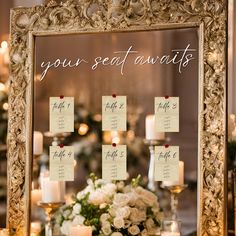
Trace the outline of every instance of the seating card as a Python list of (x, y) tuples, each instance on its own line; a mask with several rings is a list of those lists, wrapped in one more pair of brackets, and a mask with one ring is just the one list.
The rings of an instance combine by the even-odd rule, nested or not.
[(126, 96), (103, 96), (102, 99), (102, 130), (105, 131), (126, 131), (127, 127), (127, 106)]
[(168, 97), (155, 97), (155, 123), (156, 131), (159, 132), (179, 132), (179, 97), (170, 97), (166, 96)]
[(118, 145), (114, 147), (115, 146), (109, 145), (103, 145), (102, 148), (102, 178), (106, 180), (126, 180), (127, 176), (127, 149), (126, 145)]
[(179, 179), (179, 146), (155, 146), (155, 181), (178, 181)]
[(74, 97), (50, 97), (50, 132), (54, 133), (69, 132), (74, 132)]
[(74, 147), (72, 146), (66, 146), (62, 147), (58, 146), (50, 146), (50, 162), (49, 166), (50, 180), (65, 181), (73, 181), (74, 179)]

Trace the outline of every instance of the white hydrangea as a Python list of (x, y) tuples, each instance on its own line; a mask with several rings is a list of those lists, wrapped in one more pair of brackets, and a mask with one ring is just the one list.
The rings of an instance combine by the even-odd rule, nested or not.
[(106, 200), (106, 195), (104, 193), (101, 189), (97, 189), (96, 191), (90, 193), (89, 197), (88, 202), (95, 205), (99, 205), (104, 203), (105, 201), (106, 203), (107, 198)]
[(72, 222), (67, 220), (66, 220), (64, 221), (63, 222), (61, 228), (61, 230), (62, 234), (68, 236), (70, 233), (70, 229), (72, 225)]
[(83, 199), (86, 195), (86, 194), (90, 193), (94, 191), (94, 186), (92, 186), (88, 185), (85, 189), (77, 193), (76, 199), (77, 198), (79, 200)]
[(66, 209), (63, 213), (63, 217), (66, 219), (68, 219), (69, 215), (70, 217), (71, 211), (70, 209)]
[(75, 215), (80, 214), (81, 210), (81, 204), (77, 203), (73, 206), (73, 209), (72, 214)]
[(101, 189), (104, 193), (105, 194), (109, 196), (110, 197), (114, 195), (116, 193), (117, 187), (116, 185), (112, 183), (109, 183), (103, 186), (102, 187)]
[(72, 223), (73, 226), (79, 225), (83, 225), (84, 221), (85, 221), (85, 217), (84, 217), (81, 215), (76, 215), (73, 220)]

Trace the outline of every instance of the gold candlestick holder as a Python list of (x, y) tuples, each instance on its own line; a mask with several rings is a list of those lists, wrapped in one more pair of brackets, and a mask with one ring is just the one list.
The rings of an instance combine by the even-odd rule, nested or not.
[(66, 203), (62, 202), (52, 202), (50, 203), (38, 202), (38, 206), (42, 208), (45, 212), (46, 216), (45, 235), (46, 236), (53, 236), (54, 226), (55, 222), (54, 221), (53, 216), (58, 209)]
[(144, 139), (144, 143), (149, 147), (150, 155), (150, 159), (148, 173), (148, 189), (154, 192), (157, 192), (158, 188), (158, 186), (156, 182), (155, 181), (155, 146), (158, 145), (163, 145), (165, 142), (165, 140), (152, 140)]
[(175, 220), (177, 219), (178, 202), (178, 197), (181, 192), (185, 190), (188, 186), (189, 185), (184, 184), (182, 185), (165, 186), (162, 185), (161, 187), (168, 190), (170, 192), (171, 196), (171, 205), (172, 219)]

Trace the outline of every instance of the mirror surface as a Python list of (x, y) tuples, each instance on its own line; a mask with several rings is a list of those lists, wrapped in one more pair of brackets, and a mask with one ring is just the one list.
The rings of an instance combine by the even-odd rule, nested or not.
[[(141, 174), (144, 184), (148, 183), (148, 171), (150, 156), (148, 148), (144, 143), (145, 135), (145, 116), (154, 113), (154, 97), (163, 96), (175, 96), (180, 98), (180, 133), (165, 133), (165, 143), (180, 146), (180, 160), (185, 162), (185, 182), (189, 187), (180, 195), (178, 215), (182, 222), (183, 236), (196, 231), (197, 217), (197, 174), (198, 152), (198, 88), (199, 84), (198, 69), (198, 30), (194, 28), (154, 31), (65, 35), (36, 37), (35, 58), (34, 117), (34, 131), (39, 131), (44, 134), (43, 145), (45, 150), (41, 156), (34, 155), (34, 179), (33, 188), (38, 188), (38, 177), (48, 170), (48, 156), (49, 146), (62, 142), (66, 145), (73, 145), (75, 149), (75, 180), (66, 183), (66, 196), (67, 200), (84, 187), (88, 176), (92, 171), (101, 178), (101, 150), (102, 144), (115, 142), (128, 145), (128, 173), (129, 179)], [(75, 129), (73, 133), (65, 134), (59, 137), (49, 133), (49, 98), (62, 96), (73, 96), (75, 100)], [(127, 132), (102, 132), (101, 124), (102, 96), (115, 94), (127, 96), (127, 119), (128, 127)], [(168, 217), (170, 207), (170, 195), (159, 186), (157, 192), (161, 206)], [(42, 218), (42, 212), (34, 205), (32, 212), (32, 221)], [(37, 149), (38, 144), (34, 144), (34, 150)], [(187, 64), (186, 57), (191, 58)]]

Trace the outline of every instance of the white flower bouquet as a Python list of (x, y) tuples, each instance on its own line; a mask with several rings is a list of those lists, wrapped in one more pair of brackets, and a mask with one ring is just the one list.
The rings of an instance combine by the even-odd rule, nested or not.
[(160, 234), (160, 222), (163, 216), (162, 212), (160, 210), (157, 197), (156, 195), (140, 186), (139, 185), (139, 178), (132, 180), (131, 184), (127, 185), (123, 182), (109, 182), (99, 179), (92, 175), (88, 180), (88, 184), (86, 188), (77, 194), (74, 201), (71, 205), (64, 206), (59, 213), (58, 222), (61, 228), (61, 232), (65, 235), (69, 235), (70, 227), (78, 225), (88, 225), (93, 227), (93, 235), (98, 236), (126, 236), (131, 235), (152, 236)]

